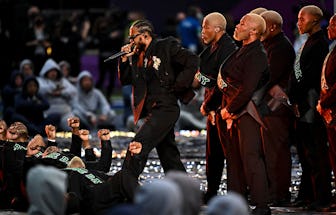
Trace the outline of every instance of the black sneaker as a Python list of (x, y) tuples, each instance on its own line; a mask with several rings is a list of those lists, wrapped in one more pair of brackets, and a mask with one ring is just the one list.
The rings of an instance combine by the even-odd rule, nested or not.
[(258, 207), (258, 206), (252, 210), (252, 214), (255, 215), (271, 215), (271, 209), (268, 207)]

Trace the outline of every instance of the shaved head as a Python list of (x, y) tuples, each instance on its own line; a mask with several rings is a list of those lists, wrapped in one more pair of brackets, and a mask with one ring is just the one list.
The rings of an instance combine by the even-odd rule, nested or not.
[(207, 20), (210, 25), (214, 26), (219, 27), (223, 30), (227, 29), (226, 28), (227, 22), (225, 18), (222, 14), (217, 12), (212, 12), (214, 13), (211, 13), (204, 17), (204, 20)]
[(260, 16), (262, 16), (266, 23), (266, 30), (262, 36), (261, 41), (271, 38), (283, 31), (282, 30), (283, 20), (281, 16), (278, 12), (272, 10), (268, 10), (260, 14)]
[(242, 41), (244, 46), (256, 40), (260, 40), (266, 29), (266, 23), (264, 19), (259, 15), (253, 13), (249, 13), (245, 15), (244, 15), (240, 21), (240, 23), (236, 26), (233, 37), (238, 41)]
[(261, 35), (262, 34), (265, 32), (266, 28), (266, 23), (265, 21), (260, 15), (252, 13), (248, 13), (246, 16), (248, 19), (248, 21), (255, 30), (256, 30), (257, 34)]
[(335, 40), (336, 38), (336, 14), (335, 14), (330, 18), (328, 27), (327, 28), (328, 38), (331, 40)]
[(333, 22), (336, 22), (336, 14), (335, 14), (329, 19)]
[(201, 38), (203, 43), (207, 45), (211, 44), (215, 44), (222, 36), (222, 35), (226, 33), (226, 27), (227, 23), (225, 17), (220, 13), (216, 12), (212, 12), (205, 16), (203, 20), (202, 25)]
[(304, 12), (309, 14), (319, 21), (322, 19), (323, 15), (323, 14), (322, 10), (318, 7), (314, 5), (309, 5), (304, 7), (299, 11)]
[(260, 7), (256, 8), (250, 11), (250, 13), (258, 14), (259, 15), (264, 12), (268, 10), (267, 9), (263, 7)]
[(321, 28), (320, 23), (323, 16), (323, 14), (322, 10), (318, 7), (314, 5), (309, 5), (302, 8), (301, 9), (298, 14), (298, 19), (297, 26), (300, 34), (309, 33), (307, 34), (311, 35), (321, 30)]
[(265, 20), (267, 24), (269, 24), (267, 23), (273, 24), (280, 27), (281, 28), (282, 28), (283, 22), (282, 16), (277, 12), (273, 10), (269, 10), (267, 11), (266, 11), (260, 14)]

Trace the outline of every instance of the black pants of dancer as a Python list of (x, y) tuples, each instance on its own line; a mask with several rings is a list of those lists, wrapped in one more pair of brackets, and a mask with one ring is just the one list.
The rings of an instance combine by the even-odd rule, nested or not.
[(321, 117), (318, 113), (315, 113), (315, 119), (313, 123), (302, 122), (298, 120), (296, 125), (297, 143), (297, 148), (302, 170), (301, 181), (299, 189), (298, 199), (309, 202), (316, 202), (320, 204), (328, 204), (331, 197), (331, 169), (328, 157), (328, 149), (327, 144), (326, 129)]
[[(227, 157), (230, 171), (236, 171), (235, 178), (227, 179), (231, 181), (236, 180), (235, 184), (237, 191), (244, 195), (246, 194), (244, 187), (245, 181), (249, 189), (251, 204), (260, 207), (267, 207), (269, 200), (268, 182), (267, 178), (266, 169), (264, 158), (263, 143), (261, 135), (261, 127), (249, 114), (245, 114), (239, 118), (236, 123), (237, 135), (233, 135), (233, 140), (231, 143), (231, 154), (230, 161)], [(243, 171), (245, 180), (238, 177), (241, 177)], [(228, 146), (228, 155), (230, 154)], [(237, 150), (236, 146), (240, 147)]]
[(207, 125), (206, 130), (207, 128), (206, 147), (206, 165), (207, 187), (207, 198), (210, 198), (216, 195), (220, 185), (222, 177), (224, 166), (225, 168), (225, 142), (227, 138), (226, 125), (225, 121), (222, 120), (220, 114), (216, 114), (216, 121), (215, 126), (211, 124), (210, 120), (207, 120)]
[(262, 130), (262, 134), (264, 142), (265, 159), (268, 179), (270, 187), (269, 188), (271, 201), (273, 202), (290, 201), (290, 197), (289, 188), (291, 185), (291, 158), (289, 142), (289, 130), (291, 113), (289, 111), (291, 110), (284, 106), (276, 112), (271, 113), (263, 118), (265, 124), (267, 128)]

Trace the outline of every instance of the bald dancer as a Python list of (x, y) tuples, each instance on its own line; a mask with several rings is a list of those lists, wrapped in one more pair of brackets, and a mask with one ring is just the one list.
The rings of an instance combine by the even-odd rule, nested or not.
[(263, 7), (258, 7), (250, 11), (250, 13), (254, 13), (259, 15), (264, 12), (268, 10), (267, 9)]
[(216, 196), (221, 180), (224, 167), (225, 155), (225, 142), (228, 138), (227, 137), (226, 126), (225, 121), (221, 119), (220, 114), (215, 114), (221, 104), (222, 93), (219, 90), (216, 83), (219, 69), (222, 62), (238, 48), (231, 37), (226, 32), (226, 20), (224, 16), (218, 12), (214, 12), (209, 14), (203, 19), (201, 36), (203, 44), (207, 45), (200, 55), (200, 71), (196, 74), (194, 82), (194, 87), (198, 87), (201, 86), (205, 88), (204, 100), (200, 108), (200, 112), (207, 118), (206, 158), (206, 166), (207, 186), (207, 190), (204, 196), (204, 203), (206, 203), (214, 196)]
[[(327, 129), (328, 140), (329, 146), (329, 158), (334, 175), (336, 175), (336, 98), (335, 94), (336, 90), (336, 51), (335, 46), (330, 47), (329, 55), (325, 58), (321, 76), (321, 89), (320, 98), (317, 109), (324, 118)], [(329, 24), (327, 28), (328, 32), (328, 38), (332, 41), (336, 41), (336, 13), (329, 19)], [(334, 198), (332, 204), (332, 209), (335, 209), (336, 201)]]
[(277, 11), (269, 10), (260, 14), (264, 19), (266, 23), (266, 30), (261, 39), (267, 53), (270, 74), (269, 89), (264, 101), (266, 109), (263, 114), (263, 119), (266, 125), (267, 129), (262, 128), (262, 134), (264, 141), (265, 158), (267, 173), (270, 184), (270, 197), (272, 206), (281, 206), (289, 204), (291, 198), (289, 188), (291, 185), (291, 157), (289, 145), (289, 131), (290, 121), (294, 115), (289, 107), (287, 94), (289, 77), (293, 70), (293, 66), (295, 58), (295, 52), (291, 43), (284, 33), (282, 28), (283, 24), (283, 20), (281, 16)]
[(326, 128), (321, 117), (316, 110), (316, 105), (319, 98), (321, 86), (321, 72), (323, 63), (328, 51), (328, 42), (322, 30), (320, 25), (323, 15), (322, 10), (314, 5), (309, 5), (302, 8), (299, 12), (297, 25), (300, 34), (308, 33), (308, 38), (296, 57), (294, 68), (294, 72), (291, 79), (291, 85), (290, 94), (291, 102), (297, 106), (300, 114), (296, 119), (296, 128), (295, 132), (297, 139), (297, 148), (302, 170), (301, 181), (299, 189), (299, 193), (296, 202), (296, 206), (305, 206), (317, 211), (328, 211), (331, 194), (331, 171), (328, 154)]
[[(237, 139), (233, 139), (230, 145), (227, 149), (227, 164), (230, 169), (238, 173), (243, 173), (241, 177), (228, 173), (228, 180), (232, 180), (236, 182), (236, 187), (229, 188), (229, 191), (234, 191), (246, 196), (247, 187), (249, 188), (250, 198), (250, 204), (256, 205), (251, 214), (272, 214), (268, 205), (269, 199), (268, 183), (265, 164), (264, 160), (263, 143), (261, 135), (261, 129), (262, 123), (258, 117), (259, 114), (256, 108), (255, 102), (260, 102), (253, 99), (254, 94), (264, 86), (268, 80), (268, 67), (267, 56), (260, 39), (266, 28), (266, 24), (264, 20), (260, 15), (249, 13), (242, 17), (234, 32), (234, 39), (242, 42), (242, 47), (224, 63), (221, 68), (217, 83), (219, 88), (223, 93), (223, 98), (225, 106), (221, 107), (221, 115), (228, 125), (227, 129), (237, 129)], [(243, 182), (247, 181), (247, 186)]]

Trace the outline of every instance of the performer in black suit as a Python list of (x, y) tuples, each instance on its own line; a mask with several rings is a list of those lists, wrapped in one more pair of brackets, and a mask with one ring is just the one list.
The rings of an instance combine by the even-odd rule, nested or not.
[(314, 5), (309, 5), (304, 7), (299, 11), (298, 18), (298, 29), (301, 34), (308, 33), (308, 38), (296, 57), (294, 68), (294, 73), (291, 79), (290, 97), (292, 101), (298, 108), (300, 114), (297, 118), (296, 125), (297, 148), (302, 170), (301, 180), (297, 203), (312, 207), (310, 208), (323, 211), (328, 210), (328, 206), (331, 198), (331, 172), (330, 163), (328, 159), (328, 154), (326, 128), (321, 117), (316, 110), (316, 106), (319, 98), (321, 86), (321, 72), (323, 63), (328, 51), (328, 42), (322, 30), (320, 25), (323, 15), (322, 10)]
[(205, 87), (204, 100), (200, 109), (202, 115), (207, 116), (206, 158), (207, 191), (204, 197), (205, 204), (211, 198), (217, 194), (221, 180), (224, 167), (225, 155), (225, 143), (228, 139), (226, 129), (226, 124), (224, 120), (222, 120), (220, 114), (216, 114), (216, 111), (220, 108), (221, 102), (222, 94), (218, 88), (216, 82), (220, 66), (224, 60), (228, 57), (238, 48), (230, 36), (226, 32), (226, 20), (224, 16), (216, 11), (207, 15), (203, 20), (201, 37), (204, 44), (207, 45), (200, 55), (200, 71), (196, 73), (194, 84), (195, 87), (201, 86)]
[(137, 132), (132, 142), (140, 142), (143, 146), (141, 153), (133, 156), (128, 152), (123, 165), (123, 169), (129, 169), (136, 177), (140, 175), (146, 164), (147, 158), (152, 149), (156, 148), (162, 166), (165, 172), (172, 169), (186, 171), (180, 159), (180, 154), (175, 142), (174, 128), (180, 112), (178, 101), (178, 97), (183, 102), (187, 103), (193, 96), (193, 92), (191, 86), (195, 74), (198, 68), (199, 58), (195, 55), (186, 49), (182, 48), (176, 39), (170, 37), (163, 39), (155, 39), (154, 30), (152, 24), (146, 20), (140, 20), (131, 25), (129, 33), (130, 43), (120, 49), (130, 54), (122, 56), (119, 62), (119, 79), (123, 85), (131, 84), (133, 88), (133, 111), (135, 124), (140, 118), (144, 119), (144, 123)]
[(295, 52), (291, 43), (282, 30), (283, 20), (281, 16), (277, 11), (269, 10), (259, 14), (266, 20), (266, 31), (262, 38), (262, 42), (267, 52), (270, 71), (270, 78), (268, 86), (268, 92), (264, 99), (265, 107), (263, 119), (267, 128), (263, 130), (264, 147), (267, 173), (270, 184), (270, 196), (273, 206), (281, 204), (289, 204), (291, 195), (290, 197), (289, 189), (291, 185), (291, 157), (289, 143), (289, 132), (290, 120), (294, 118), (294, 115), (290, 108), (289, 101), (287, 94), (289, 77), (293, 70), (293, 66), (295, 58)]
[(242, 41), (242, 47), (225, 62), (221, 68), (218, 78), (218, 87), (223, 91), (223, 106), (221, 110), (221, 116), (226, 121), (228, 129), (232, 129), (237, 131), (237, 138), (231, 139), (230, 147), (227, 148), (227, 166), (238, 173), (236, 174), (228, 175), (229, 180), (235, 181), (235, 186), (229, 190), (246, 195), (247, 187), (249, 188), (251, 204), (256, 206), (252, 214), (272, 214), (268, 204), (269, 198), (268, 183), (264, 159), (263, 144), (261, 133), (261, 126), (265, 126), (256, 108), (262, 95), (257, 96), (268, 80), (268, 67), (267, 56), (260, 39), (266, 28), (265, 20), (259, 15), (250, 13), (245, 15), (235, 29), (234, 38), (238, 41)]

